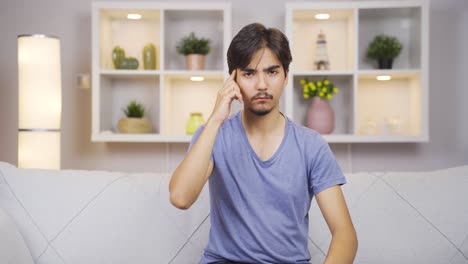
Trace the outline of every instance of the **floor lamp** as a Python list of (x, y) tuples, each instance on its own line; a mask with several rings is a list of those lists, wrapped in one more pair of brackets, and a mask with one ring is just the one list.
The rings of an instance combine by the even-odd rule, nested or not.
[(60, 138), (61, 116), (61, 74), (60, 41), (57, 37), (42, 35), (21, 35), (17, 37), (18, 43), (18, 52), (19, 118), (18, 141), (18, 167), (25, 168), (56, 169), (60, 169)]

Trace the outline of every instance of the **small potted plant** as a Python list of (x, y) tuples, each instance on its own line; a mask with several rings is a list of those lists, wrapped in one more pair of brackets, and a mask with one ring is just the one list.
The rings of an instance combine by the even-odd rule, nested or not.
[(144, 117), (145, 111), (145, 107), (140, 103), (133, 99), (127, 106), (127, 107), (122, 109), (126, 116), (126, 118), (121, 118), (118, 123), (118, 129), (120, 133), (151, 133), (152, 129), (151, 123), (146, 119)]
[(300, 82), (303, 88), (303, 98), (306, 99), (312, 98), (312, 99), (307, 112), (307, 117), (306, 119), (307, 127), (313, 129), (322, 134), (329, 134), (333, 131), (334, 127), (334, 118), (335, 120), (334, 112), (328, 101), (332, 99), (334, 94), (338, 93), (339, 89), (326, 78), (325, 78), (320, 81), (310, 81), (306, 79), (302, 79)]
[(192, 70), (204, 70), (205, 61), (205, 57), (210, 51), (210, 40), (206, 38), (200, 38), (196, 36), (194, 32), (192, 32), (187, 36), (183, 37), (176, 48), (177, 48), (178, 53), (184, 55), (186, 58), (186, 63), (187, 69)]
[(395, 37), (390, 36), (382, 34), (381, 35), (377, 35), (369, 45), (367, 49), (367, 57), (370, 59), (377, 59), (378, 63), (379, 69), (392, 69), (393, 59), (399, 55), (402, 49), (402, 45), (400, 41)]

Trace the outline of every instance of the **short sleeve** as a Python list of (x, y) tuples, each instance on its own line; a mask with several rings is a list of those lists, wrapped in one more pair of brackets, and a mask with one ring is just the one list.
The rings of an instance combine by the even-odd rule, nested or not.
[(189, 151), (200, 135), (203, 130), (204, 126), (205, 125), (201, 125), (201, 126), (197, 128), (197, 129), (193, 135), (188, 149), (187, 152)]
[(342, 185), (346, 183), (346, 179), (329, 146), (327, 142), (319, 135), (315, 145), (316, 149), (314, 157), (310, 157), (312, 165), (309, 174), (309, 187), (314, 195), (330, 187), (337, 185)]
[[(195, 132), (193, 135), (187, 151), (188, 152), (198, 139), (198, 138), (202, 132), (205, 126), (206, 125), (201, 125)], [(214, 160), (213, 156), (213, 152), (212, 150), (211, 158), (209, 158), (213, 161)]]

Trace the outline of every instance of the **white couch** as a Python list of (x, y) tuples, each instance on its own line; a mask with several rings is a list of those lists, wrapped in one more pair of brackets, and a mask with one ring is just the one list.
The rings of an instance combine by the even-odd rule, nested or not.
[[(197, 202), (189, 210), (183, 211), (172, 207), (168, 198), (169, 174), (65, 170), (58, 171), (18, 169), (12, 165), (0, 162), (0, 263), (74, 263), (78, 264), (133, 263), (179, 263), (184, 264), (197, 263), (208, 238), (209, 224), (209, 196), (206, 186)], [(415, 172), (359, 173), (347, 174), (348, 183), (343, 188), (359, 238), (359, 248), (355, 263), (367, 264), (403, 263), (420, 264), (468, 264), (468, 166), (430, 172)], [(310, 212), (309, 245), (313, 263), (322, 263), (330, 241), (330, 235), (316, 204), (314, 202)]]

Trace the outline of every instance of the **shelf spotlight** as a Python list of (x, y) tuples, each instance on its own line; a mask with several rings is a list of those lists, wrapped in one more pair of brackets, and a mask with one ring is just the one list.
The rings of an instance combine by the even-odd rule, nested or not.
[(204, 77), (200, 76), (193, 76), (189, 78), (191, 79), (189, 80), (194, 81), (204, 81)]
[(380, 81), (386, 81), (391, 80), (391, 76), (385, 75), (379, 75), (381, 76), (377, 76), (376, 79)]
[(329, 19), (330, 17), (330, 15), (325, 13), (318, 13), (320, 14), (316, 14), (315, 17), (316, 19), (321, 20)]
[(137, 20), (142, 18), (142, 15), (140, 14), (133, 13), (135, 14), (128, 14), (127, 17), (129, 19)]

